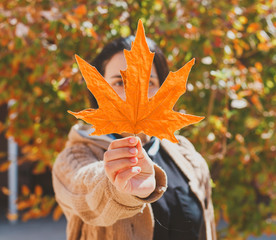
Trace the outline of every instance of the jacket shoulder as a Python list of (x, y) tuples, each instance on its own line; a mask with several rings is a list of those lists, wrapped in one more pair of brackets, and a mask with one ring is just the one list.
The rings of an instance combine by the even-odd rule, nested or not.
[(68, 135), (68, 138), (66, 142), (65, 147), (61, 153), (64, 152), (85, 152), (89, 151), (92, 152), (95, 157), (102, 160), (103, 154), (107, 149), (111, 141), (110, 137), (104, 136), (91, 136), (91, 126), (82, 124), (75, 124), (71, 129)]
[(182, 154), (193, 166), (198, 180), (200, 185), (199, 188), (200, 189), (199, 193), (204, 193), (204, 195), (198, 194), (198, 195), (202, 201), (202, 206), (204, 206), (206, 210), (205, 217), (208, 223), (206, 231), (212, 234), (214, 239), (216, 239), (216, 234), (214, 217), (214, 213), (212, 200), (211, 178), (209, 168), (207, 163), (203, 157), (196, 150), (192, 143), (188, 139), (183, 136), (177, 135), (176, 137), (178, 141), (179, 150)]
[(182, 155), (189, 161), (196, 171), (201, 170), (200, 172), (207, 178), (209, 179), (210, 176), (209, 169), (208, 165), (206, 161), (198, 151), (197, 153), (197, 151), (192, 143), (185, 137), (180, 135), (176, 135), (176, 137), (178, 141), (179, 150)]

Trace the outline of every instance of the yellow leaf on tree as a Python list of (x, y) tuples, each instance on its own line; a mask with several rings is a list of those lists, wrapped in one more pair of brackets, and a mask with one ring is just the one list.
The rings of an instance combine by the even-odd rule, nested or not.
[(59, 205), (57, 205), (53, 212), (53, 219), (56, 221), (58, 221), (62, 215), (63, 214), (62, 210)]
[(0, 164), (0, 172), (4, 172), (7, 171), (11, 163), (10, 161), (5, 161), (4, 163)]
[(30, 194), (30, 190), (29, 189), (26, 185), (22, 185), (21, 190), (23, 195), (26, 196)]
[(21, 201), (17, 203), (17, 209), (19, 210), (23, 210), (28, 208), (32, 206), (32, 202), (28, 200), (23, 200), (25, 201)]
[(87, 14), (87, 9), (85, 5), (83, 4), (74, 9), (74, 12), (77, 14), (82, 16)]
[(18, 215), (16, 214), (8, 213), (6, 216), (8, 220), (13, 221), (17, 220), (18, 219)]
[(99, 109), (86, 109), (77, 113), (69, 111), (72, 115), (93, 125), (95, 131), (90, 135), (101, 135), (113, 133), (122, 133), (124, 132), (136, 134), (143, 132), (150, 136), (155, 136), (161, 139), (165, 138), (173, 142), (178, 142), (174, 135), (175, 131), (183, 127), (200, 121), (204, 117), (195, 116), (176, 112), (172, 110), (174, 105), (178, 99), (186, 90), (186, 82), (191, 69), (195, 61), (194, 58), (176, 72), (170, 72), (157, 93), (152, 97), (148, 99), (148, 92), (149, 82), (154, 54), (150, 51), (146, 41), (143, 25), (141, 20), (139, 20), (136, 36), (130, 51), (124, 50), (124, 54), (127, 62), (127, 69), (121, 73), (123, 79), (126, 96), (126, 101), (122, 100), (109, 84), (95, 68), (76, 55), (76, 59), (88, 88), (98, 101)]
[(3, 193), (4, 194), (8, 196), (9, 194), (10, 196), (10, 191), (7, 187), (3, 186), (1, 189)]
[(35, 188), (35, 193), (37, 196), (41, 196), (43, 192), (43, 190), (41, 186), (40, 185), (36, 185)]

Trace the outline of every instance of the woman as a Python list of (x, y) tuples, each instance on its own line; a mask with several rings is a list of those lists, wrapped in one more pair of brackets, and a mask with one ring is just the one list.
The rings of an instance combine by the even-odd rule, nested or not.
[[(191, 239), (216, 239), (213, 208), (211, 197), (210, 177), (208, 167), (204, 159), (195, 150), (192, 144), (185, 138), (177, 135), (178, 144), (148, 136), (142, 133), (135, 137), (130, 134), (111, 134), (104, 136), (90, 136), (91, 126), (83, 124), (77, 124), (71, 129), (66, 147), (59, 155), (53, 167), (53, 183), (57, 201), (63, 210), (68, 222), (67, 227), (67, 239), (139, 239), (144, 240), (151, 239), (166, 240)], [(126, 70), (126, 61), (123, 54), (123, 49), (130, 49), (134, 36), (116, 39), (105, 47), (95, 60), (93, 64), (122, 99), (126, 99), (120, 70)], [(152, 40), (146, 39), (150, 49), (155, 55), (150, 79), (148, 96), (151, 97), (156, 93), (168, 74), (168, 67), (164, 55)], [(91, 104), (93, 108), (97, 108), (96, 100), (90, 95)]]

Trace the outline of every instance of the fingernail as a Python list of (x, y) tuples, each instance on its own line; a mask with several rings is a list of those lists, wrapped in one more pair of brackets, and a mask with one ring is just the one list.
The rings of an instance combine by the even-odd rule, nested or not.
[(137, 152), (136, 148), (133, 148), (129, 149), (129, 152), (132, 154), (136, 154), (136, 150)]
[(136, 141), (136, 139), (134, 138), (130, 138), (129, 141), (131, 144), (135, 143)]
[(141, 168), (139, 167), (134, 167), (133, 166), (132, 171), (135, 172), (139, 173), (141, 170)]
[(136, 163), (137, 162), (137, 158), (132, 158), (129, 160), (133, 163)]

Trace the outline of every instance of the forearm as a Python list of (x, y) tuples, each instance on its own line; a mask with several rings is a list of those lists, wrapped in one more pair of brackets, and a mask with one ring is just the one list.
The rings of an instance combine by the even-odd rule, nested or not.
[(56, 195), (56, 199), (63, 209), (65, 209), (80, 217), (85, 223), (93, 225), (106, 226), (114, 224), (119, 219), (131, 217), (141, 211), (145, 205), (145, 203), (155, 201), (162, 196), (165, 189), (166, 183), (165, 175), (161, 169), (157, 169), (157, 173), (158, 185), (153, 193), (148, 198), (143, 199), (127, 194), (120, 193), (111, 183), (106, 176), (104, 170), (103, 162), (92, 158), (94, 157), (84, 148), (82, 152), (76, 152), (71, 149), (61, 154), (55, 163), (53, 169), (53, 184)]
[[(85, 193), (73, 193), (70, 188), (64, 184), (60, 178), (53, 172), (53, 184), (56, 195), (56, 198), (61, 207), (68, 212), (68, 211), (75, 215), (79, 216), (84, 222), (88, 224), (102, 226), (106, 226), (114, 224), (118, 220), (124, 218), (130, 217), (136, 214), (142, 210), (144, 206), (143, 202), (138, 200), (132, 196), (125, 196), (124, 202), (119, 199), (115, 194), (117, 190), (112, 189), (112, 185), (109, 184), (108, 179), (104, 177), (89, 191)], [(98, 180), (100, 177), (98, 175)]]

